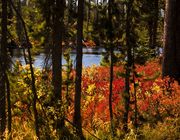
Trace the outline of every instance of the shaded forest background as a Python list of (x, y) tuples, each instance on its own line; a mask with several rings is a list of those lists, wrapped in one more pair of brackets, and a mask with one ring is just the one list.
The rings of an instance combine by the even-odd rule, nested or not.
[[(180, 113), (180, 89), (179, 85), (180, 79), (180, 14), (179, 1), (163, 0), (71, 0), (1, 0), (0, 5), (1, 24), (0, 31), (0, 90), (0, 135), (1, 139), (70, 139), (128, 139), (132, 140), (141, 139), (157, 140), (166, 139), (180, 139), (180, 121), (179, 117)], [(101, 48), (105, 49), (100, 66), (83, 67), (82, 63), (83, 55), (83, 48), (95, 50)], [(35, 56), (42, 53), (46, 55), (42, 68), (38, 68), (33, 65)], [(13, 59), (14, 53), (18, 51), (24, 57), (25, 64)], [(70, 56), (72, 52), (76, 52), (76, 60), (74, 65)], [(66, 64), (62, 64), (62, 56), (66, 60)]]

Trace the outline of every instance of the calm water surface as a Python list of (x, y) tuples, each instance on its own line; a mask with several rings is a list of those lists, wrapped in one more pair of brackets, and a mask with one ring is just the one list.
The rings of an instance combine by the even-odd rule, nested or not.
[[(96, 52), (94, 52), (91, 50), (83, 49), (83, 52), (86, 54), (83, 54), (83, 66), (85, 67), (89, 67), (93, 65), (100, 65), (100, 63), (102, 56), (101, 52), (103, 52), (103, 50), (96, 50)], [(42, 53), (33, 57), (34, 59), (34, 66), (38, 68), (42, 68), (44, 64), (45, 57), (46, 57), (44, 53)], [(14, 58), (13, 56), (13, 61), (19, 60), (22, 64), (23, 66), (25, 63), (23, 56), (21, 54), (18, 58), (18, 55), (15, 54)], [(75, 52), (74, 52), (70, 54), (70, 56), (73, 62), (73, 66), (75, 67), (76, 60), (76, 56)], [(63, 65), (67, 63), (66, 62), (64, 58), (62, 56), (62, 63)]]
[[(94, 65), (100, 65), (100, 63), (102, 56), (101, 54), (83, 54), (83, 65), (84, 67), (88, 67)], [(35, 57), (34, 66), (37, 67), (42, 68), (43, 66), (44, 61), (45, 57), (45, 55), (43, 54), (41, 54)], [(75, 66), (76, 60), (76, 54), (71, 54), (70, 56), (73, 62), (73, 66)], [(64, 58), (62, 56), (62, 63), (63, 65), (67, 63), (66, 62)]]

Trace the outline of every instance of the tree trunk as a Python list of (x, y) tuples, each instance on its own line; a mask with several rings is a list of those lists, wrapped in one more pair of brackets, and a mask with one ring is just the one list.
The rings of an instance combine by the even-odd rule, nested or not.
[[(16, 25), (16, 29), (19, 41), (22, 43), (23, 36), (22, 33), (22, 23), (19, 16), (17, 15), (19, 14), (16, 14), (16, 18), (17, 22)], [(17, 0), (16, 4), (17, 2), (17, 10), (20, 15), (22, 15), (21, 4), (21, 0)]]
[(91, 0), (88, 0), (88, 6), (87, 19), (87, 24), (86, 28), (87, 34), (89, 31), (89, 24), (91, 16), (90, 13), (91, 15)]
[(99, 21), (99, 13), (98, 4), (99, 6), (98, 0), (94, 0), (95, 6), (96, 6), (94, 10), (93, 9), (94, 15), (94, 24), (97, 25)]
[[(110, 79), (109, 83), (110, 81), (109, 92), (109, 105), (110, 119), (111, 129), (112, 137), (116, 136), (115, 135), (115, 131), (114, 128), (115, 130), (114, 126), (113, 113), (112, 103), (113, 91), (113, 50), (115, 49), (111, 48), (110, 49), (110, 59), (111, 57), (110, 66)], [(112, 47), (114, 46), (109, 46)]]
[[(109, 83), (110, 81), (109, 85), (110, 83), (109, 90), (109, 107), (110, 117), (110, 121), (111, 129), (112, 137), (114, 137), (115, 133), (114, 128), (113, 113), (112, 105), (113, 89), (113, 53), (114, 47), (113, 49), (113, 44), (111, 43), (112, 44), (108, 47), (110, 47), (110, 60), (111, 58), (110, 65), (110, 79)], [(108, 34), (110, 41), (111, 42), (113, 42), (113, 27), (112, 22), (113, 6), (114, 0), (109, 0), (108, 7), (108, 12), (109, 28)]]
[(6, 104), (6, 100), (5, 89), (5, 80), (3, 67), (2, 60), (0, 63), (1, 63), (0, 66), (0, 90), (1, 88), (0, 93), (0, 139), (3, 139), (3, 135), (5, 131), (6, 121), (6, 115), (5, 111), (6, 107), (5, 108)]
[(61, 28), (63, 23), (62, 10), (62, 3), (59, 2), (62, 0), (57, 0), (55, 6), (54, 5), (53, 20), (53, 40), (52, 57), (52, 67), (53, 71), (52, 75), (53, 87), (54, 88), (53, 90), (55, 98), (55, 99), (60, 100), (61, 100), (62, 96), (61, 98), (62, 76), (62, 57), (62, 28)]
[(2, 0), (2, 12), (1, 29), (2, 36), (1, 40), (0, 57), (0, 87), (0, 138), (3, 139), (2, 137), (5, 131), (6, 125), (6, 96), (5, 83), (6, 79), (5, 76), (7, 65), (7, 34), (7, 0)]
[(10, 87), (9, 79), (7, 74), (5, 72), (6, 84), (7, 98), (8, 113), (8, 133), (10, 136), (10, 140), (11, 138), (11, 129), (12, 119), (11, 106), (11, 100)]
[(77, 29), (77, 45), (76, 52), (77, 50), (76, 63), (76, 69), (75, 90), (75, 97), (74, 110), (74, 114), (73, 121), (77, 128), (77, 133), (81, 139), (85, 139), (84, 138), (82, 130), (82, 126), (81, 111), (81, 90), (82, 72), (82, 50), (83, 44), (82, 46), (83, 34), (83, 29), (84, 11), (84, 0), (78, 0), (78, 12)]
[(130, 75), (132, 64), (132, 44), (131, 40), (132, 38), (131, 34), (132, 26), (131, 28), (132, 16), (132, 8), (133, 0), (129, 0), (127, 4), (126, 19), (126, 39), (127, 55), (127, 60), (126, 71), (125, 84), (124, 101), (124, 111), (123, 122), (124, 124), (123, 128), (126, 133), (128, 130), (128, 122), (129, 112), (130, 96)]
[(164, 50), (163, 69), (163, 77), (165, 76), (169, 76), (179, 81), (180, 83), (180, 6), (179, 8), (180, 1), (176, 0), (166, 0), (166, 11), (165, 15), (164, 32)]
[(153, 48), (153, 52), (152, 56), (155, 56), (156, 52), (156, 50), (155, 50), (157, 46), (157, 33), (158, 23), (159, 7), (159, 0), (153, 0), (152, 2), (151, 0), (151, 5), (149, 9), (150, 15), (148, 24), (149, 26), (149, 46), (152, 50)]
[[(54, 100), (57, 106), (57, 108), (61, 110), (62, 108), (62, 45), (64, 24), (63, 25), (64, 11), (65, 1), (63, 0), (55, 0), (54, 4), (53, 19), (53, 40), (52, 57), (52, 82), (53, 86)], [(58, 118), (57, 123), (57, 129), (60, 130), (64, 127), (64, 120), (62, 115), (61, 118)], [(59, 103), (57, 102), (60, 101)], [(63, 112), (58, 112), (61, 113)]]

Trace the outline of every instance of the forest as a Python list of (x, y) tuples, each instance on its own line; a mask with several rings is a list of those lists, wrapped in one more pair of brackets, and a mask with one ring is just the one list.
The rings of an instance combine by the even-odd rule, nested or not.
[(0, 113), (0, 139), (3, 140), (180, 140), (180, 0), (1, 0), (0, 5)]

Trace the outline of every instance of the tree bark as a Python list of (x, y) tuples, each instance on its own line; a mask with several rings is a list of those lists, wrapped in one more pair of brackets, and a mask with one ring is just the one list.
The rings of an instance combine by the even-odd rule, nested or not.
[(11, 132), (12, 120), (11, 105), (11, 101), (10, 86), (9, 79), (7, 74), (5, 72), (6, 84), (7, 98), (8, 113), (8, 133), (10, 136), (10, 140), (11, 138)]
[(126, 71), (125, 84), (124, 101), (124, 108), (123, 125), (123, 130), (126, 132), (128, 132), (128, 122), (129, 112), (130, 96), (130, 76), (132, 64), (132, 45), (133, 45), (131, 41), (133, 40), (131, 40), (132, 38), (131, 33), (132, 29), (131, 25), (132, 19), (132, 10), (133, 0), (129, 0), (127, 3), (126, 20), (126, 40), (127, 54), (127, 58)]
[[(22, 33), (22, 23), (18, 14), (16, 12), (16, 19), (17, 21), (16, 26), (16, 30), (18, 37), (19, 41), (22, 43), (23, 36)], [(20, 15), (22, 15), (21, 2), (21, 0), (18, 0), (16, 1), (17, 5), (17, 10)]]
[(84, 139), (83, 133), (82, 130), (82, 126), (81, 109), (81, 91), (82, 73), (82, 51), (83, 43), (82, 45), (83, 35), (83, 29), (84, 11), (84, 0), (78, 0), (78, 12), (77, 29), (77, 45), (76, 52), (77, 50), (76, 63), (76, 70), (75, 87), (75, 97), (74, 110), (74, 114), (73, 121), (77, 128), (76, 131), (80, 138), (83, 139)]
[[(63, 0), (56, 0), (54, 1), (53, 16), (53, 40), (52, 57), (52, 82), (53, 86), (54, 100), (57, 106), (57, 108), (61, 110), (62, 108), (62, 43), (63, 37), (64, 21), (63, 23), (64, 15), (64, 11), (65, 1)], [(64, 120), (62, 115), (61, 118), (58, 118), (57, 123), (57, 129), (60, 130), (64, 127)], [(59, 100), (59, 104), (58, 102)], [(60, 111), (59, 113), (61, 113)]]
[(55, 98), (56, 99), (61, 100), (62, 97), (61, 96), (62, 78), (62, 36), (63, 18), (63, 9), (60, 9), (64, 7), (62, 5), (63, 0), (56, 0), (55, 2), (53, 16), (53, 40), (52, 57), (52, 67), (53, 71), (52, 75), (53, 87), (54, 88), (53, 90)]
[(164, 29), (164, 49), (163, 68), (163, 77), (165, 76), (169, 76), (179, 81), (180, 83), (180, 8), (179, 6), (180, 2), (177, 0), (166, 0), (166, 5)]
[(86, 31), (89, 32), (89, 25), (91, 17), (90, 13), (91, 15), (91, 0), (88, 0), (88, 7), (87, 18), (87, 22)]
[(7, 67), (7, 36), (7, 0), (2, 0), (2, 11), (1, 30), (2, 36), (1, 40), (0, 57), (0, 88), (0, 138), (3, 139), (2, 137), (5, 131), (6, 125), (6, 93), (5, 82), (6, 80), (5, 75)]
[[(112, 45), (108, 46), (110, 47), (110, 60), (111, 58), (110, 65), (110, 78), (109, 85), (110, 83), (109, 90), (109, 104), (110, 120), (111, 129), (112, 137), (116, 136), (115, 135), (113, 115), (112, 101), (113, 93), (113, 49), (114, 51), (113, 43), (110, 43)], [(109, 28), (108, 34), (110, 41), (111, 42), (113, 42), (113, 27), (112, 22), (113, 10), (113, 6), (114, 0), (109, 0), (108, 7), (108, 12)]]
[(157, 33), (158, 23), (159, 7), (159, 0), (155, 0), (151, 1), (149, 10), (150, 14), (148, 25), (149, 25), (149, 46), (152, 50), (153, 48), (153, 52), (152, 56), (155, 56), (156, 54), (156, 50), (155, 50), (157, 46)]

